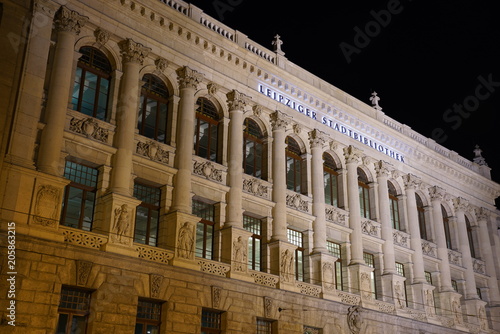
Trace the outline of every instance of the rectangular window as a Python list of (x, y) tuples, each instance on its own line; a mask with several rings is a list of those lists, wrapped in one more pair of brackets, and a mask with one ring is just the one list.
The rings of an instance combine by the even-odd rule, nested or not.
[(137, 183), (134, 183), (134, 196), (142, 202), (136, 209), (135, 229), (134, 236), (134, 242), (145, 244), (152, 246), (157, 246), (157, 240), (160, 208), (161, 189)]
[(66, 287), (62, 287), (61, 296), (58, 310), (59, 316), (56, 334), (85, 333), (87, 324), (87, 320), (90, 308), (91, 291), (76, 289)]
[(295, 251), (295, 264), (296, 280), (300, 281), (304, 281), (304, 258), (303, 237), (303, 233), (290, 229), (287, 230), (288, 237), (288, 241), (293, 244), (297, 246), (297, 248)]
[[(404, 264), (402, 263), (397, 262), (395, 263), (396, 267), (396, 270), (397, 274), (403, 277), (405, 277), (405, 273)], [(408, 302), (406, 290), (407, 285), (405, 280), (403, 284), (404, 292), (403, 290), (405, 302), (406, 307), (408, 307)]]
[(193, 199), (192, 204), (192, 213), (202, 219), (197, 223), (196, 234), (196, 256), (208, 259), (213, 259), (214, 228), (215, 222), (215, 205), (207, 203), (199, 200)]
[(306, 334), (321, 334), (322, 332), (323, 331), (319, 328), (308, 326), (303, 326), (303, 333)]
[(272, 325), (273, 321), (265, 319), (259, 318), (257, 318), (256, 327), (256, 334), (272, 334)]
[(70, 180), (70, 184), (66, 186), (65, 191), (62, 208), (61, 220), (61, 224), (67, 226), (84, 230), (90, 231), (92, 227), (93, 217), (97, 187), (98, 171), (96, 169), (70, 161), (66, 161), (64, 173), (64, 177)]
[(222, 333), (221, 328), (222, 330), (221, 323), (221, 317), (222, 313), (219, 311), (210, 310), (206, 309), (203, 309), (202, 312), (201, 330), (201, 334), (214, 334), (212, 333), (218, 334)]
[(363, 185), (359, 185), (358, 188), (359, 193), (360, 209), (361, 217), (369, 219), (371, 219), (370, 208), (369, 188), (367, 186)]
[(482, 300), (482, 297), (481, 288), (476, 288), (476, 291), (479, 298), (480, 299)]
[(248, 243), (248, 268), (254, 270), (261, 271), (262, 243), (262, 221), (254, 217), (246, 215), (243, 215), (243, 225), (244, 229), (253, 233), (253, 235), (249, 238)]
[(335, 273), (336, 289), (339, 290), (343, 290), (343, 274), (342, 270), (343, 270), (342, 262), (341, 245), (330, 241), (327, 241), (327, 248), (330, 253), (334, 256), (338, 258), (337, 259), (335, 263)]
[(393, 197), (392, 195), (389, 196), (390, 206), (390, 211), (391, 221), (393, 229), (400, 230), (401, 230), (399, 212), (398, 200), (397, 197)]
[(139, 299), (137, 310), (137, 314), (135, 330), (135, 334), (157, 334), (160, 332), (161, 312), (161, 303), (159, 302), (145, 300)]
[(458, 285), (456, 280), (451, 280), (451, 284), (453, 289), (457, 292), (458, 292)]
[[(363, 255), (366, 264), (370, 267), (375, 269), (375, 262), (374, 255), (369, 253), (364, 252)], [(375, 274), (374, 270), (373, 270), (370, 275), (371, 281), (371, 290), (373, 299), (376, 299), (377, 297), (376, 283), (375, 278)]]
[(430, 272), (425, 271), (424, 274), (425, 274), (425, 278), (427, 282), (428, 283), (432, 285), (432, 276)]

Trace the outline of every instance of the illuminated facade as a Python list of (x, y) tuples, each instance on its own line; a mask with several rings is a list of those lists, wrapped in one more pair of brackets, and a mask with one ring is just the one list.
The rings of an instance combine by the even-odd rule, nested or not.
[(286, 60), (277, 35), (271, 51), (185, 2), (146, 0), (74, 1), (39, 0), (1, 2), (2, 88), (1, 123), (3, 130), (1, 153), (1, 296), (2, 333), (66, 333), (79, 329), (94, 333), (182, 333), (500, 333), (500, 261), (499, 214), (493, 201), (500, 193), (500, 185), (490, 179), (490, 171), (478, 151), (472, 162), (384, 115), (374, 94), (371, 107)]

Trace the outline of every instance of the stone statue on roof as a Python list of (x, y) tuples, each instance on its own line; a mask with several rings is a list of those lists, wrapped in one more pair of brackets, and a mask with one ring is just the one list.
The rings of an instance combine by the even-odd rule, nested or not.
[(380, 97), (378, 97), (376, 92), (374, 91), (371, 95), (370, 100), (372, 103), (372, 107), (377, 110), (381, 111), (382, 109), (383, 108), (379, 105)]

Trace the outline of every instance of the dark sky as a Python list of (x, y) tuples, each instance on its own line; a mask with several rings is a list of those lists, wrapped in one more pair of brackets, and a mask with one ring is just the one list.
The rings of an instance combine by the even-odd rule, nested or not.
[(483, 156), (490, 167), (494, 181), (500, 182), (500, 147), (497, 143), (500, 136), (500, 14), (494, 7), (495, 1), (471, 0), (440, 0), (431, 2), (422, 0), (356, 1), (302, 1), (291, 6), (292, 1), (212, 0), (189, 1), (217, 20), (245, 34), (252, 40), (271, 50), (273, 37), (279, 33), (283, 42), (282, 48), (287, 59), (362, 101), (370, 104), (369, 98), (372, 91), (377, 91), (383, 112), (425, 136), (432, 138), (447, 148), (470, 160), (474, 157), (473, 151), (476, 144), (483, 150)]

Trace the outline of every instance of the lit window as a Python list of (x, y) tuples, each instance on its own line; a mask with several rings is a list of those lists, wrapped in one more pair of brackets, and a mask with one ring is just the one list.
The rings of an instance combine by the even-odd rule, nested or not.
[(143, 300), (139, 299), (137, 310), (137, 314), (135, 330), (135, 334), (157, 334), (160, 332), (161, 310), (161, 303), (159, 302)]
[(202, 312), (201, 330), (201, 334), (218, 334), (222, 333), (221, 328), (221, 317), (222, 313), (220, 311), (216, 311), (205, 309), (203, 309)]
[(208, 259), (213, 259), (213, 253), (215, 210), (215, 205), (207, 203), (199, 200), (193, 199), (192, 204), (192, 213), (202, 219), (197, 223), (196, 236), (196, 256)]
[(111, 64), (105, 55), (100, 51), (91, 47), (82, 47), (79, 51), (82, 55), (79, 59), (75, 75), (74, 86), (72, 96), (72, 103), (74, 108), (78, 111), (89, 116), (102, 120), (106, 120), (109, 91), (111, 75)]
[(164, 83), (157, 77), (150, 74), (145, 74), (142, 79), (144, 83), (141, 90), (140, 107), (138, 117), (138, 126), (139, 134), (163, 143), (166, 143), (167, 119), (168, 91)]
[(288, 241), (298, 247), (295, 249), (295, 264), (296, 280), (300, 281), (304, 281), (304, 253), (305, 249), (303, 247), (303, 235), (301, 232), (290, 229), (288, 229), (287, 232), (288, 237)]
[(72, 181), (66, 186), (61, 217), (61, 224), (67, 226), (84, 230), (90, 231), (92, 226), (94, 209), (96, 194), (98, 171), (96, 169), (69, 161), (67, 161), (65, 166), (64, 177)]
[(339, 290), (343, 290), (343, 273), (342, 262), (341, 245), (330, 241), (327, 241), (327, 248), (330, 253), (334, 256), (338, 258), (337, 259), (335, 263), (335, 269), (336, 289)]
[(388, 182), (389, 195), (390, 209), (390, 213), (391, 221), (393, 229), (400, 230), (401, 230), (400, 222), (399, 209), (397, 194), (396, 190), (394, 186), (391, 182)]
[(424, 273), (425, 275), (426, 282), (432, 285), (432, 276), (430, 272), (425, 271)]
[(358, 187), (359, 195), (360, 209), (361, 217), (371, 219), (370, 210), (370, 193), (369, 195), (370, 190), (368, 184), (368, 179), (366, 175), (361, 168), (357, 168), (358, 176)]
[(248, 268), (254, 270), (261, 271), (262, 241), (262, 220), (247, 215), (243, 215), (243, 227), (248, 231), (253, 232), (252, 236), (248, 239)]
[(299, 193), (301, 192), (302, 174), (302, 165), (301, 150), (298, 143), (292, 137), (286, 137), (286, 171), (287, 189), (291, 190), (295, 192)]
[(244, 136), (244, 142), (243, 167), (246, 174), (259, 178), (264, 178), (265, 174), (265, 164), (266, 158), (265, 153), (264, 136), (260, 127), (254, 120), (248, 118), (245, 119)]
[[(367, 266), (368, 266), (375, 269), (375, 259), (373, 254), (368, 253), (364, 252), (363, 254), (364, 260)], [(371, 281), (371, 291), (373, 299), (377, 299), (377, 292), (376, 288), (375, 275), (374, 270), (373, 270), (370, 275)]]
[(87, 325), (87, 320), (90, 308), (91, 291), (76, 289), (66, 287), (62, 287), (61, 296), (58, 310), (59, 316), (56, 334), (85, 333)]
[(157, 242), (158, 228), (160, 208), (161, 189), (152, 187), (137, 183), (134, 184), (134, 197), (141, 200), (141, 204), (137, 206), (136, 213), (134, 241), (140, 243), (152, 246), (156, 246)]
[(206, 98), (200, 98), (197, 100), (196, 119), (194, 141), (194, 149), (196, 155), (214, 162), (218, 161), (218, 152), (219, 130), (218, 132), (221, 117), (214, 104)]
[(339, 175), (336, 171), (337, 167), (331, 155), (324, 153), (323, 156), (324, 163), (323, 168), (323, 174), (325, 194), (325, 200), (326, 204), (338, 207), (338, 175)]

